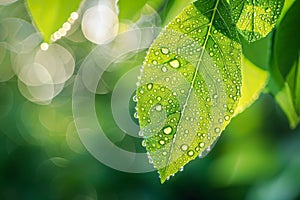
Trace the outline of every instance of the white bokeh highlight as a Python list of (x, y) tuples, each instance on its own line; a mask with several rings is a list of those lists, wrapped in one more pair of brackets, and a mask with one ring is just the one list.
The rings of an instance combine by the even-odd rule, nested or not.
[(90, 8), (84, 13), (81, 25), (83, 34), (86, 38), (87, 39), (92, 42), (100, 45), (108, 43), (114, 39), (117, 35), (118, 34), (119, 22), (117, 14), (110, 8), (107, 6), (102, 5), (98, 5)]

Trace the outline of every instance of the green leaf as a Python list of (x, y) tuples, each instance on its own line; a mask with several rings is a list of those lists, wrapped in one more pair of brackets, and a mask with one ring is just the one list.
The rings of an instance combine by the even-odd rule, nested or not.
[(291, 128), (295, 128), (300, 121), (300, 115), (296, 112), (295, 107), (293, 103), (293, 97), (290, 88), (288, 84), (283, 78), (279, 70), (274, 63), (274, 54), (272, 57), (270, 72), (270, 80), (268, 84), (268, 88), (278, 104), (286, 115), (289, 121), (290, 125)]
[(235, 111), (235, 115), (236, 115), (242, 112), (254, 102), (259, 96), (262, 90), (264, 89), (268, 79), (268, 72), (264, 70), (261, 69), (255, 65), (244, 56), (242, 56), (242, 87), (241, 92), (242, 90), (242, 95), (240, 99), (237, 107)]
[(280, 22), (285, 15), (286, 13), (296, 0), (285, 0), (285, 2), (281, 12), (280, 19), (279, 17), (278, 22)]
[(40, 32), (42, 33), (45, 42), (50, 42), (50, 38), (52, 34), (60, 29), (64, 23), (65, 21), (66, 23), (69, 17), (70, 17), (71, 13), (77, 11), (81, 2), (81, 0), (26, 0), (28, 7), (30, 14), (31, 12), (32, 19)]
[(274, 27), (280, 15), (282, 8), (284, 4), (284, 0), (230, 0), (230, 5), (231, 3), (233, 17), (237, 27), (242, 36), (246, 38), (248, 42), (253, 42), (267, 36), (271, 31)]
[(146, 57), (137, 89), (137, 107), (139, 122), (145, 145), (150, 158), (160, 174), (161, 182), (165, 182), (169, 177), (179, 171), (186, 164), (208, 150), (216, 140), (229, 122), (235, 110), (240, 97), (241, 79), (241, 48), (235, 26), (231, 18), (229, 4), (224, 0), (199, 0), (188, 6), (173, 20), (168, 24), (151, 46)]
[(300, 1), (296, 1), (290, 9), (289, 9), (279, 25), (278, 29), (275, 36), (274, 53), (275, 63), (278, 67), (281, 73), (284, 78), (287, 76), (294, 64), (294, 63), (298, 58), (298, 54), (300, 50), (300, 23), (299, 25), (300, 17), (299, 13), (300, 7)]
[(300, 43), (298, 29), (299, 31), (299, 17), (298, 13), (300, 6), (300, 2), (296, 1), (290, 8), (286, 13), (279, 25), (279, 28), (275, 36), (275, 40), (270, 71), (272, 76), (270, 81), (269, 88), (271, 92), (274, 96), (276, 101), (282, 109), (286, 115), (289, 121), (291, 128), (295, 128), (300, 122), (300, 72), (299, 68), (300, 62)]
[(298, 120), (300, 123), (300, 50), (299, 48), (297, 59), (296, 59), (292, 68), (292, 69), (288, 75), (287, 80), (287, 82), (291, 91), (293, 103), (295, 110), (298, 116)]

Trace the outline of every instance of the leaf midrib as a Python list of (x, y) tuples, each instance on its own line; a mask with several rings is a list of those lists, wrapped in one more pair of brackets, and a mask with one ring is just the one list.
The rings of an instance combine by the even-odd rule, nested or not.
[[(183, 106), (183, 107), (178, 123), (181, 121), (187, 105), (189, 99), (191, 95), (192, 90), (196, 79), (200, 64), (202, 62), (202, 58), (204, 54), (206, 48), (207, 42), (211, 34), (211, 31), (217, 8), (219, 4), (220, 0), (216, 0), (216, 3), (213, 9), (212, 8), (213, 13), (209, 24), (208, 25), (209, 28), (208, 29), (206, 37), (203, 45), (202, 48), (201, 54), (199, 56), (195, 71), (193, 77), (191, 84), (191, 86), (189, 89), (186, 100)], [(167, 162), (164, 169), (164, 173), (166, 170), (166, 169), (170, 162), (173, 148), (176, 141), (176, 137), (178, 129), (178, 126), (177, 126), (172, 143), (170, 148), (169, 155)]]

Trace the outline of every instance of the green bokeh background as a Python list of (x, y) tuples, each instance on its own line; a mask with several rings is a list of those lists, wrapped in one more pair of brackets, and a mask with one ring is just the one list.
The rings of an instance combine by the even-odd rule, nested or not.
[[(186, 166), (184, 170), (161, 186), (157, 172), (138, 174), (133, 174), (117, 171), (104, 165), (92, 157), (81, 143), (75, 128), (72, 115), (72, 80), (53, 101), (50, 105), (42, 106), (30, 102), (21, 95), (17, 86), (17, 78), (13, 77), (10, 81), (0, 83), (0, 199), (9, 200), (34, 200), (38, 199), (49, 200), (65, 199), (83, 200), (106, 199), (142, 199), (232, 199), (265, 200), (300, 199), (300, 126), (292, 131), (285, 116), (269, 94), (262, 94), (254, 104), (241, 114), (234, 118), (220, 138), (217, 144), (209, 155), (202, 159), (197, 159)], [(112, 120), (109, 106), (111, 93), (104, 95), (97, 95), (97, 109), (106, 112), (107, 118), (100, 122), (108, 128), (106, 132), (112, 141), (116, 140), (117, 146), (130, 149), (127, 144), (133, 144), (129, 137), (125, 137), (122, 141), (118, 141), (119, 129)], [(178, 13), (188, 2), (174, 1), (151, 0), (149, 4), (158, 11), (164, 24)], [(30, 21), (23, 0), (8, 6), (0, 6), (0, 20), (9, 17), (17, 17)], [(85, 57), (94, 46), (88, 42), (74, 43), (66, 39), (62, 39), (59, 44), (71, 46), (76, 60), (76, 72)], [(258, 65), (265, 62), (263, 53), (258, 57), (253, 56), (256, 50), (247, 47), (246, 51), (249, 59)], [(126, 70), (120, 70), (107, 74), (106, 79), (109, 85), (113, 86), (115, 82)], [(125, 8), (135, 4), (123, 3), (124, 11), (129, 10), (130, 14), (122, 13), (122, 17), (134, 19), (138, 17), (132, 15), (132, 8)], [(135, 56), (135, 64), (142, 62), (144, 56)], [(265, 41), (255, 44), (257, 48), (262, 49)], [(131, 63), (125, 63), (122, 69), (130, 69)], [(139, 148), (140, 141), (135, 141), (134, 147)], [(135, 8), (136, 12), (142, 8)]]

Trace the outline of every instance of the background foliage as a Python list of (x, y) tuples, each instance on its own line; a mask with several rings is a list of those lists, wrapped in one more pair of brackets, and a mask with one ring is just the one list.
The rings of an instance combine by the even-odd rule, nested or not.
[[(161, 185), (155, 172), (144, 174), (132, 174), (120, 172), (109, 168), (95, 159), (85, 150), (78, 137), (73, 123), (71, 106), (72, 80), (67, 84), (62, 92), (47, 106), (38, 105), (30, 102), (21, 95), (18, 89), (16, 76), (7, 81), (0, 84), (0, 199), (139, 199), (300, 199), (300, 176), (299, 172), (300, 164), (300, 128), (291, 130), (288, 119), (270, 94), (262, 94), (256, 102), (244, 112), (235, 117), (222, 135), (214, 149), (207, 157), (195, 161), (186, 166), (184, 171), (173, 178), (165, 184)], [(263, 69), (268, 68), (270, 62), (268, 58), (271, 36), (252, 44), (243, 46), (246, 57), (252, 62)], [(163, 25), (175, 17), (188, 2), (173, 0), (166, 1), (158, 0), (142, 1), (148, 3), (159, 13)], [(10, 17), (17, 17), (32, 22), (22, 0), (7, 6), (0, 6), (0, 20)], [(76, 59), (76, 73), (84, 57), (90, 52), (94, 45), (87, 41), (83, 41), (78, 44), (63, 38), (59, 43), (66, 44), (72, 48), (73, 55)], [(137, 8), (133, 9), (135, 3), (124, 3), (120, 0), (120, 10), (125, 10), (120, 17), (134, 20), (139, 17), (142, 5), (136, 4)], [(113, 122), (108, 118), (103, 123), (111, 133), (109, 137), (113, 140), (118, 140)], [(103, 110), (109, 103), (109, 95), (98, 95), (99, 101), (98, 106)], [(114, 80), (125, 72), (121, 70), (111, 75), (111, 86)], [(122, 140), (119, 145), (126, 148), (128, 141)], [(280, 41), (289, 41), (290, 37), (282, 37)], [(112, 112), (107, 109), (107, 117)], [(140, 61), (144, 60), (141, 55)]]

